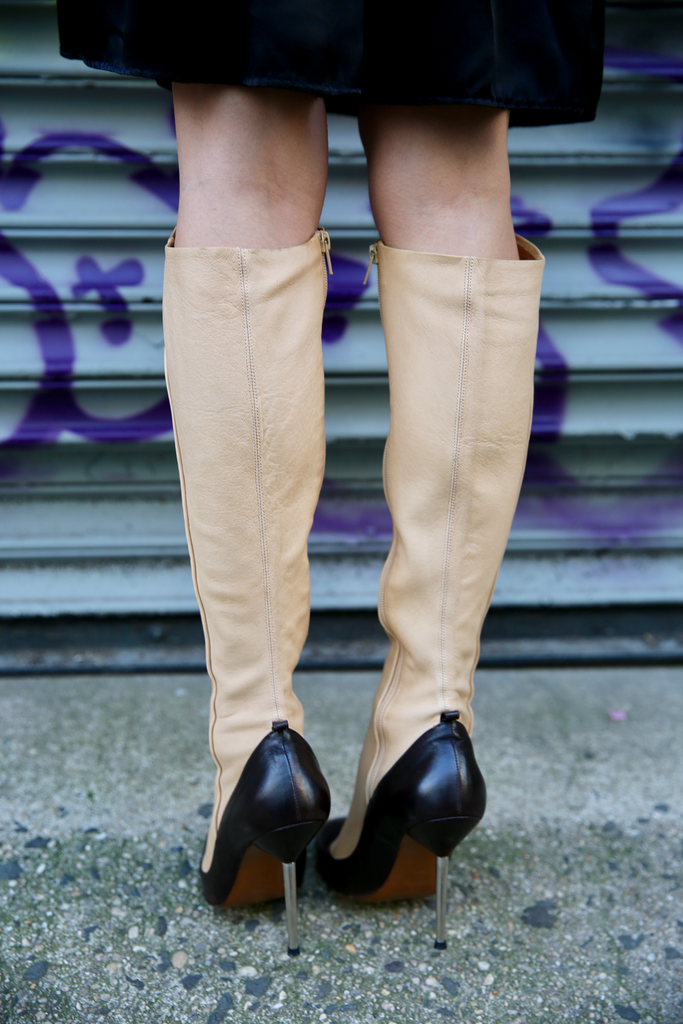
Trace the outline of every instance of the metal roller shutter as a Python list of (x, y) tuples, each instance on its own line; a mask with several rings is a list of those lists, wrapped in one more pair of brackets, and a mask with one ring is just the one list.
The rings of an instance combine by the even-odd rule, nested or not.
[[(164, 243), (174, 224), (177, 172), (170, 95), (151, 83), (97, 72), (59, 57), (54, 4), (41, 0), (0, 3), (0, 616), (194, 611), (162, 366), (161, 293)], [(494, 601), (507, 606), (681, 602), (683, 590), (683, 5), (635, 3), (609, 6), (605, 89), (595, 124), (513, 130), (510, 139), (515, 220), (519, 231), (537, 241), (547, 256), (532, 443), (523, 491)], [(331, 178), (322, 222), (332, 235), (334, 267), (323, 339), (327, 384), (328, 473), (310, 542), (314, 608), (372, 608), (392, 528), (381, 490), (381, 455), (389, 423), (386, 365), (374, 277), (363, 287), (368, 245), (375, 237), (366, 195), (364, 162), (354, 120), (330, 118)]]

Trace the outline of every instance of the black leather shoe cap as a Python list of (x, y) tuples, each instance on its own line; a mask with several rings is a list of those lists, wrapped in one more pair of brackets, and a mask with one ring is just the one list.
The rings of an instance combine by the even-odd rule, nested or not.
[(300, 734), (288, 728), (286, 723), (278, 722), (251, 754), (223, 814), (218, 831), (212, 864), (207, 872), (200, 870), (204, 895), (210, 905), (221, 905), (226, 901), (235, 882), (244, 854), (251, 845), (255, 845), (286, 863), (297, 861), (297, 876), (300, 883), (305, 860), (305, 848), (327, 819), (330, 807), (329, 789), (312, 749)]
[(485, 782), (476, 762), (471, 741), (463, 725), (453, 717), (444, 715), (441, 722), (422, 735), (381, 779), (368, 805), (360, 838), (354, 852), (346, 859), (334, 859), (328, 849), (341, 829), (343, 818), (328, 822), (317, 838), (317, 865), (320, 873), (329, 886), (347, 895), (361, 897), (375, 893), (389, 877), (405, 834), (409, 834), (438, 856), (448, 856), (483, 817), (486, 804)]

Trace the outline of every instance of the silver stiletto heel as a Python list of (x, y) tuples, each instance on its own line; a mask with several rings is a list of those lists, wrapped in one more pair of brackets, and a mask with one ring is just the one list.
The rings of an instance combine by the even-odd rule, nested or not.
[(448, 873), (449, 857), (436, 857), (436, 937), (434, 949), (443, 950), (447, 948), (445, 927), (446, 927)]
[(296, 863), (283, 863), (284, 890), (288, 941), (288, 955), (293, 956), (298, 956), (300, 952), (298, 934), (297, 886), (296, 877)]

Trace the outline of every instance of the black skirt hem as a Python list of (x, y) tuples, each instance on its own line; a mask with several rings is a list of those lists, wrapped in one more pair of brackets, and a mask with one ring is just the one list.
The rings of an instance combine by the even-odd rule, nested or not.
[[(308, 93), (324, 99), (329, 112), (356, 116), (361, 102), (392, 106), (443, 106), (448, 105), (481, 106), (510, 111), (510, 127), (539, 126), (564, 123), (573, 123), (593, 121), (596, 115), (594, 107), (590, 108), (544, 104), (521, 104), (510, 101), (466, 96), (462, 97), (413, 95), (385, 97), (361, 95), (361, 90), (336, 89), (332, 86), (317, 85), (291, 77), (287, 78), (271, 77), (254, 77), (228, 83), (223, 79), (208, 82), (204, 79), (203, 84), (227, 84), (266, 88), (279, 88)], [(60, 53), (63, 57), (82, 61), (91, 68), (125, 76), (154, 80), (162, 87), (170, 90), (173, 81), (188, 83), (198, 82), (198, 78), (188, 78), (187, 73), (176, 76), (147, 69), (138, 69), (103, 61), (97, 61), (61, 49)]]

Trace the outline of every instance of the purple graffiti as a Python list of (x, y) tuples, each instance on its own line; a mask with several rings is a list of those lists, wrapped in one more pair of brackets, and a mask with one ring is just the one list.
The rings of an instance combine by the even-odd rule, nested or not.
[(592, 230), (595, 235), (610, 236), (617, 235), (619, 227), (623, 221), (631, 218), (670, 213), (679, 208), (683, 202), (683, 150), (680, 150), (664, 172), (649, 185), (641, 189), (611, 197), (598, 203), (591, 211)]
[(516, 232), (539, 236), (546, 236), (552, 229), (552, 221), (539, 211), (528, 207), (521, 198), (515, 195), (511, 195), (511, 210)]
[[(76, 268), (79, 280), (71, 289), (75, 298), (82, 298), (93, 290), (99, 295), (100, 305), (106, 310), (123, 312), (127, 311), (127, 303), (119, 291), (120, 287), (140, 285), (144, 277), (144, 268), (138, 259), (124, 260), (108, 271), (103, 271), (92, 257), (82, 257), (77, 261)], [(129, 340), (132, 334), (132, 324), (129, 319), (120, 316), (103, 323), (100, 328), (107, 342), (114, 346), (123, 344)]]
[(536, 379), (531, 436), (536, 441), (556, 441), (560, 435), (565, 412), (568, 384), (568, 366), (565, 359), (555, 345), (544, 327), (540, 323), (537, 346), (537, 361), (540, 366)]
[[(54, 442), (63, 431), (69, 431), (86, 440), (113, 443), (147, 440), (169, 432), (171, 428), (170, 410), (166, 396), (151, 407), (133, 416), (111, 419), (93, 416), (79, 406), (71, 386), (75, 359), (75, 349), (70, 326), (57, 292), (30, 261), (0, 233), (0, 275), (11, 284), (27, 292), (32, 306), (41, 317), (34, 324), (44, 365), (43, 379), (11, 436), (2, 443), (2, 447)], [(153, 194), (173, 210), (178, 209), (178, 172), (164, 174), (149, 157), (120, 144), (100, 133), (52, 132), (44, 135), (18, 152), (0, 172), (0, 204), (13, 211), (21, 208), (42, 176), (32, 165), (66, 149), (73, 148), (89, 149), (115, 160), (142, 166), (131, 174), (131, 180)], [(103, 307), (110, 311), (126, 312), (127, 306), (118, 288), (141, 283), (144, 273), (142, 266), (136, 259), (125, 260), (106, 272), (91, 257), (83, 257), (77, 264), (78, 282), (71, 288), (75, 298), (81, 298), (90, 291), (96, 291)], [(131, 326), (127, 318), (118, 315), (101, 326), (109, 344), (121, 344), (130, 338)], [(0, 158), (4, 153), (5, 131), (0, 123)]]
[(623, 255), (616, 245), (609, 243), (591, 246), (588, 255), (594, 269), (605, 282), (615, 285), (632, 288), (649, 298), (656, 299), (683, 298), (683, 290), (678, 286), (660, 277)]
[[(608, 491), (586, 494), (581, 491), (577, 480), (542, 454), (531, 451), (526, 486), (542, 484), (542, 489), (523, 490), (515, 515), (513, 531), (557, 530), (578, 537), (631, 545), (648, 544), (648, 537), (660, 530), (677, 530), (680, 526), (683, 501), (679, 493), (662, 491), (646, 494), (630, 492), (615, 494)], [(392, 537), (392, 520), (387, 506), (380, 497), (352, 497), (347, 493), (335, 494), (335, 487), (325, 485), (315, 515), (311, 533), (318, 543), (343, 541), (348, 547), (361, 546), (366, 550), (376, 547), (382, 549), (388, 547)], [(660, 471), (656, 483), (665, 484)], [(668, 467), (680, 473), (680, 464)]]
[[(530, 453), (532, 475), (525, 481), (527, 486), (542, 483), (542, 489), (523, 490), (515, 514), (513, 531), (549, 530), (584, 539), (590, 537), (600, 546), (602, 542), (627, 544), (631, 547), (649, 543), (648, 538), (658, 531), (677, 530), (680, 526), (683, 501), (679, 493), (621, 493), (617, 495), (608, 491), (587, 495), (578, 488), (578, 482), (550, 460), (543, 461), (543, 471), (537, 479), (533, 475), (533, 464), (538, 457)], [(342, 542), (350, 548), (357, 546), (365, 550), (386, 549), (392, 538), (392, 521), (388, 508), (381, 498), (357, 498), (326, 493), (330, 488), (324, 488), (317, 508), (311, 533), (317, 544)]]
[(528, 451), (523, 480), (522, 496), (527, 487), (579, 487), (579, 480), (572, 475), (555, 459), (551, 453), (535, 446), (534, 441), (539, 440), (532, 435), (532, 442)]
[[(683, 289), (676, 285), (662, 278), (624, 256), (614, 244), (593, 245), (588, 252), (590, 262), (597, 274), (605, 281), (611, 284), (634, 289), (647, 298), (654, 299), (676, 299), (683, 307)], [(683, 312), (677, 312), (659, 321), (658, 326), (676, 340), (679, 344), (683, 344)]]
[(74, 347), (70, 329), (65, 317), (58, 294), (50, 284), (25, 257), (0, 232), (0, 275), (10, 284), (27, 292), (33, 309), (44, 316), (34, 322), (44, 366), (45, 378), (63, 378), (72, 375), (74, 360)]
[(320, 541), (326, 534), (336, 540), (343, 536), (349, 544), (356, 544), (372, 541), (386, 547), (391, 541), (393, 525), (389, 510), (382, 499), (357, 498), (335, 494), (335, 487), (327, 483), (323, 487), (315, 514), (311, 533)]
[(617, 495), (608, 492), (586, 495), (579, 492), (572, 494), (564, 488), (558, 492), (546, 490), (534, 493), (522, 493), (514, 519), (514, 530), (552, 529), (579, 536), (626, 544), (630, 547), (648, 543), (648, 537), (660, 530), (679, 530), (683, 503), (680, 493), (621, 493)]
[[(622, 223), (631, 218), (671, 213), (683, 204), (683, 148), (661, 175), (646, 187), (611, 197), (597, 204), (591, 212), (593, 233), (598, 237), (617, 236)], [(683, 344), (683, 289), (624, 255), (615, 242), (599, 242), (588, 249), (588, 258), (596, 274), (606, 283), (630, 289), (651, 300), (676, 300), (680, 309), (662, 318), (657, 325), (678, 343)], [(646, 500), (622, 498), (614, 507), (593, 509), (590, 513), (582, 512), (582, 527), (591, 534), (614, 537), (634, 543), (634, 533), (650, 533), (661, 525), (680, 524), (681, 502), (679, 497), (663, 496)], [(623, 50), (613, 51), (606, 55), (606, 64), (683, 82), (683, 61), (674, 58)], [(655, 486), (661, 483), (662, 474), (670, 471), (676, 484), (680, 484), (683, 465), (678, 455), (642, 479), (642, 486)], [(543, 509), (545, 518), (571, 517), (571, 507), (561, 509), (550, 501)]]
[[(616, 236), (622, 222), (631, 218), (670, 213), (679, 208), (683, 202), (683, 150), (681, 148), (663, 173), (649, 185), (641, 189), (611, 197), (596, 205), (591, 212), (593, 232), (599, 236)], [(650, 299), (676, 299), (683, 307), (683, 289), (624, 257), (615, 245), (593, 245), (589, 251), (589, 259), (596, 272), (605, 282), (631, 288)], [(683, 60), (669, 55), (655, 54), (608, 46), (605, 52), (605, 66), (669, 79), (675, 81), (683, 81)], [(663, 318), (657, 326), (683, 345), (683, 313), (677, 312)]]
[(104, 322), (100, 326), (100, 330), (108, 344), (114, 347), (122, 345), (129, 341), (132, 335), (133, 326), (130, 320), (123, 318), (114, 318)]
[(171, 429), (170, 410), (166, 397), (138, 414), (120, 418), (106, 418), (93, 416), (85, 411), (77, 404), (76, 395), (67, 381), (61, 385), (45, 383), (32, 397), (27, 410), (7, 443), (15, 445), (54, 443), (62, 433), (68, 431), (88, 441), (107, 444), (145, 441), (166, 433)]
[(71, 330), (56, 292), (31, 263), (0, 232), (0, 275), (11, 284), (26, 291), (36, 312), (51, 314), (34, 323), (41, 350), (44, 366), (44, 377), (12, 435), (2, 442), (2, 447), (55, 442), (62, 432), (69, 431), (86, 440), (113, 443), (147, 440), (169, 432), (171, 428), (170, 410), (166, 396), (151, 407), (133, 416), (111, 419), (91, 416), (78, 405), (69, 378), (73, 375), (75, 352)]
[[(670, 213), (683, 205), (683, 149), (681, 149), (667, 168), (654, 182), (644, 188), (610, 198), (596, 205), (591, 212), (593, 233), (598, 236), (616, 236), (623, 221), (635, 217)], [(593, 245), (588, 249), (588, 258), (597, 275), (607, 283), (633, 289), (648, 299), (675, 299), (683, 308), (683, 289), (623, 255), (616, 244), (607, 242)], [(658, 327), (683, 345), (683, 313), (677, 312), (660, 319)]]
[(366, 267), (358, 261), (344, 256), (332, 254), (333, 274), (328, 277), (328, 292), (322, 330), (322, 339), (324, 344), (333, 344), (341, 340), (348, 327), (348, 319), (336, 311), (352, 309), (359, 301), (369, 285), (363, 283)]
[(92, 257), (82, 257), (77, 261), (76, 268), (79, 280), (71, 289), (75, 298), (82, 298), (91, 291), (96, 291), (100, 298), (100, 304), (107, 310), (127, 309), (126, 303), (118, 288), (139, 285), (144, 277), (144, 269), (139, 260), (131, 258), (123, 261), (108, 271), (103, 270)]
[(683, 81), (683, 60), (669, 55), (650, 53), (627, 48), (608, 45), (605, 49), (603, 65), (607, 68), (656, 77), (664, 78), (675, 81)]
[[(16, 211), (24, 205), (33, 189), (41, 178), (40, 172), (31, 165), (67, 149), (88, 149), (120, 162), (141, 165), (140, 169), (130, 175), (131, 180), (153, 194), (172, 210), (178, 210), (179, 179), (177, 170), (165, 173), (147, 156), (115, 141), (106, 135), (98, 133), (76, 132), (52, 132), (45, 134), (15, 154), (9, 163), (9, 168), (0, 175), (0, 202), (6, 210)], [(5, 131), (0, 123), (0, 159), (4, 153)]]

